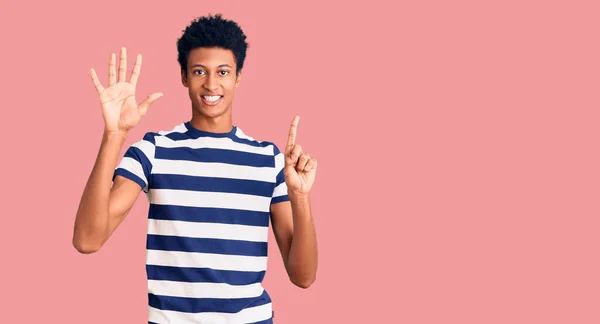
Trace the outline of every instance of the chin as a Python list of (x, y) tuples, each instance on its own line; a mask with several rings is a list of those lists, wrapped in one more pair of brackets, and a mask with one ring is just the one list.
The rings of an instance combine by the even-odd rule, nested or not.
[(204, 116), (213, 118), (216, 117), (223, 115), (227, 112), (226, 108), (221, 107), (221, 105), (215, 106), (205, 106), (201, 104), (199, 104), (196, 109), (200, 114)]

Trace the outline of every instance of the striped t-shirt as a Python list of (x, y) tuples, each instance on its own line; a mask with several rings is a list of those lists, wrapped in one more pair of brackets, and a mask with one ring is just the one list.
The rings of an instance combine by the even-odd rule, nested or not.
[(247, 323), (272, 323), (271, 299), (262, 285), (267, 265), (267, 243), (271, 204), (289, 199), (283, 173), (284, 156), (274, 143), (256, 140), (244, 134), (240, 128), (234, 126), (229, 133), (210, 133), (195, 128), (187, 121), (168, 131), (146, 133), (143, 139), (129, 147), (115, 171), (115, 175), (121, 175), (138, 183), (149, 199), (146, 267), (148, 284), (149, 323), (200, 323), (204, 324)]

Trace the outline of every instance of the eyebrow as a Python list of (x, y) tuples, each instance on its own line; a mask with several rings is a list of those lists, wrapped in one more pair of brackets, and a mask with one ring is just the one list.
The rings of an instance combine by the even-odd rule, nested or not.
[[(196, 64), (192, 66), (192, 68), (196, 67), (200, 67), (206, 69), (207, 69), (207, 67), (203, 65), (199, 64)], [(217, 67), (217, 68), (226, 67), (232, 68), (233, 67), (228, 64), (222, 64)]]

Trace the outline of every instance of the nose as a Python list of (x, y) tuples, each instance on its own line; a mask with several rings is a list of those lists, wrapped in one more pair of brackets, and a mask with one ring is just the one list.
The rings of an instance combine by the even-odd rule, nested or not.
[(209, 74), (206, 78), (203, 86), (204, 86), (205, 89), (212, 92), (213, 91), (215, 91), (218, 87), (218, 82), (217, 77)]

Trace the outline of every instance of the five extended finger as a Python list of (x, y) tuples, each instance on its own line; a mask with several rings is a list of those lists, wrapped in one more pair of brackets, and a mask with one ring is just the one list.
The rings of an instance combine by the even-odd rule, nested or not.
[(90, 75), (94, 85), (98, 93), (99, 94), (103, 92), (104, 91), (104, 87), (101, 84), (94, 69), (92, 68), (90, 71)]
[(131, 75), (130, 82), (131, 84), (136, 85), (138, 80), (141, 69), (142, 61), (142, 55), (140, 54), (138, 54), (136, 58), (136, 61)]
[(111, 53), (109, 61), (109, 87), (116, 84), (116, 57), (114, 53)]
[(146, 98), (143, 102), (139, 104), (139, 109), (140, 115), (144, 116), (146, 114), (148, 107), (158, 100), (159, 98), (163, 96), (163, 94), (161, 93), (154, 93), (146, 97)]
[(119, 71), (119, 75), (118, 82), (125, 82), (126, 80), (127, 59), (126, 51), (125, 47), (121, 47), (120, 56)]

